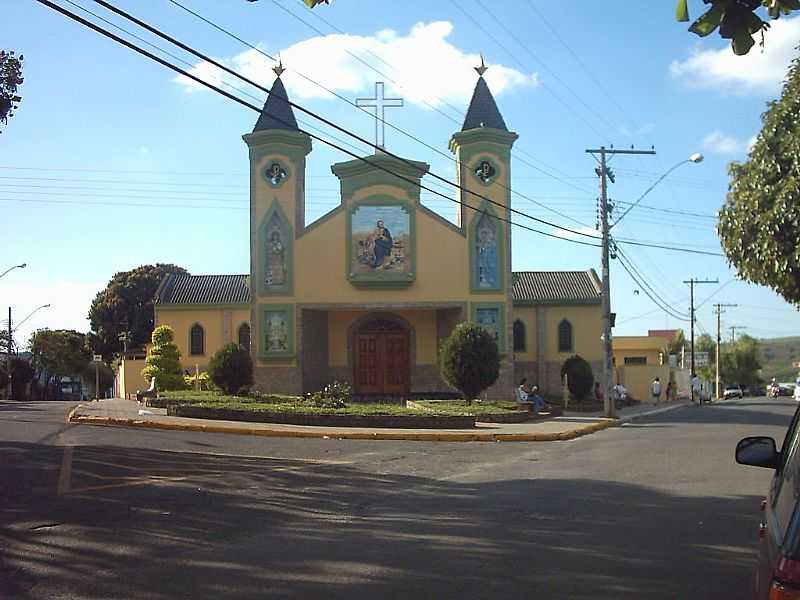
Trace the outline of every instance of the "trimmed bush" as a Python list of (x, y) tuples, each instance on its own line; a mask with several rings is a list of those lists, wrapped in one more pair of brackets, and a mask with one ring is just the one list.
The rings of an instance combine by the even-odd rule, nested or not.
[(450, 337), (443, 342), (440, 352), (440, 371), (443, 378), (448, 384), (460, 391), (468, 404), (496, 381), (499, 375), (500, 358), (497, 344), (492, 335), (479, 325), (472, 323), (462, 323), (457, 325)]
[(561, 373), (562, 381), (565, 374), (568, 376), (568, 388), (573, 398), (578, 399), (583, 399), (592, 391), (594, 382), (594, 375), (590, 364), (584, 359), (578, 355), (574, 355), (565, 361), (561, 368)]
[(148, 350), (145, 367), (141, 372), (148, 383), (152, 377), (156, 377), (156, 386), (159, 391), (168, 390), (180, 390), (187, 389), (180, 363), (180, 353), (174, 341), (174, 333), (171, 327), (163, 325), (156, 328), (151, 335), (152, 346)]
[(253, 364), (249, 350), (235, 343), (229, 343), (216, 352), (211, 359), (208, 366), (208, 376), (214, 384), (228, 394), (236, 394), (253, 384)]

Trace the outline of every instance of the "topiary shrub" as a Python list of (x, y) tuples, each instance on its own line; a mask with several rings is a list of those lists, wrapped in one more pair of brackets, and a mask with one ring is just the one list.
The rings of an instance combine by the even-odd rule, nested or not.
[(316, 407), (321, 408), (346, 408), (352, 399), (352, 389), (348, 383), (335, 380), (320, 391), (312, 393), (307, 395), (306, 399)]
[(187, 389), (180, 363), (180, 353), (174, 341), (174, 333), (171, 327), (163, 325), (156, 328), (151, 335), (152, 346), (148, 349), (145, 368), (141, 371), (148, 384), (152, 377), (156, 377), (156, 386), (159, 391)]
[(252, 385), (253, 381), (253, 364), (249, 350), (235, 343), (229, 343), (216, 352), (212, 357), (208, 366), (208, 376), (214, 384), (228, 394), (235, 394)]
[(460, 391), (468, 404), (482, 392), (496, 382), (499, 375), (500, 358), (497, 344), (493, 336), (479, 325), (472, 323), (460, 323), (443, 343), (440, 352), (440, 373), (447, 383)]
[(561, 379), (566, 374), (568, 378), (568, 388), (573, 398), (578, 399), (583, 399), (592, 391), (594, 380), (594, 375), (590, 364), (584, 359), (578, 355), (574, 355), (565, 361), (561, 368)]

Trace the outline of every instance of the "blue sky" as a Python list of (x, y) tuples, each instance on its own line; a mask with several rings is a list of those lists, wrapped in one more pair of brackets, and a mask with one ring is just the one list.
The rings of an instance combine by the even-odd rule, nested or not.
[[(370, 2), (343, 0), (309, 11), (297, 0), (213, 1), (185, 0), (185, 5), (274, 56), (280, 53), (287, 69), (284, 77), (291, 99), (371, 140), (374, 123), (362, 112), (302, 78), (300, 73), (351, 100), (372, 95), (375, 80), (385, 80), (387, 95), (405, 97), (405, 107), (387, 110), (387, 121), (418, 139), (387, 128), (386, 145), (395, 153), (431, 164), (432, 171), (453, 180), (455, 167), (446, 148), (450, 135), (459, 129), (476, 77), (472, 68), (481, 52), (490, 67), (486, 77), (510, 129), (518, 133), (512, 170), (513, 207), (550, 222), (591, 232), (596, 222), (597, 165), (584, 149), (602, 145), (656, 147), (657, 156), (616, 156), (610, 165), (617, 175), (609, 196), (620, 202), (632, 202), (665, 171), (694, 152), (703, 152), (705, 162), (680, 166), (616, 227), (617, 236), (720, 253), (713, 217), (725, 198), (728, 162), (744, 159), (767, 101), (776, 98), (800, 31), (800, 19), (782, 19), (767, 33), (764, 53), (756, 47), (746, 58), (736, 57), (716, 35), (701, 41), (673, 19), (673, 2), (653, 3), (654, 8), (633, 11), (629, 2), (579, 3), (512, 1)], [(30, 264), (0, 279), (0, 307), (12, 306), (16, 322), (41, 304), (52, 303), (19, 328), (21, 340), (37, 327), (89, 329), (86, 316), (92, 298), (116, 272), (154, 261), (176, 263), (196, 274), (248, 271), (248, 160), (241, 134), (250, 132), (258, 115), (210, 92), (196, 90), (172, 73), (31, 0), (19, 0), (7, 6), (0, 30), (3, 47), (25, 54), (23, 104), (0, 136), (0, 197), (5, 223), (1, 270), (19, 262)], [(736, 280), (724, 258), (622, 245), (623, 251), (656, 291), (681, 313), (687, 310), (689, 277), (718, 279), (720, 284), (697, 286), (698, 332), (714, 330), (713, 302), (739, 303), (723, 315), (723, 326), (737, 325), (758, 338), (800, 334), (800, 313), (769, 290)], [(272, 62), (164, 0), (146, 2), (120, 1), (116, 4), (269, 86)], [(514, 229), (514, 270), (599, 269), (599, 250)], [(648, 328), (689, 327), (659, 310), (616, 261), (612, 265), (612, 305), (618, 316), (616, 335), (645, 334)], [(352, 158), (315, 142), (307, 173), (308, 220), (313, 220), (338, 203), (337, 183), (329, 164)], [(449, 218), (455, 215), (455, 204), (425, 191), (422, 201)], [(220, 75), (178, 50), (171, 51), (219, 82)], [(264, 93), (236, 82), (254, 104), (263, 104)], [(424, 181), (452, 199), (454, 192), (427, 176)], [(330, 134), (330, 129), (298, 113), (297, 118)], [(93, 11), (104, 10), (92, 1), (74, 0)], [(552, 234), (565, 232), (527, 222)], [(360, 155), (370, 150), (351, 140)]]

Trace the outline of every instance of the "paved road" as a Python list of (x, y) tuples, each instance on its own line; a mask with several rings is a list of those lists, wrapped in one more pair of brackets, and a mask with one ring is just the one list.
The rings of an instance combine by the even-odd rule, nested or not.
[(759, 504), (771, 474), (767, 470), (736, 466), (731, 457), (736, 440), (746, 435), (771, 434), (780, 440), (796, 405), (786, 400), (746, 399), (737, 403), (685, 408), (565, 443), (438, 443), (284, 439), (68, 425), (63, 422), (69, 403), (0, 404), (0, 598), (68, 599), (277, 598), (563, 598), (746, 599)]

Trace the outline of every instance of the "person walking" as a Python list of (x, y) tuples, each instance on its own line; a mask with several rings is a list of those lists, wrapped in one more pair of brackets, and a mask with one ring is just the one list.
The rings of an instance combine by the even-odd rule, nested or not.
[(662, 390), (662, 386), (659, 377), (655, 377), (651, 385), (651, 394), (654, 402), (657, 403), (660, 401), (661, 392)]
[(670, 380), (667, 385), (665, 393), (665, 399), (668, 403), (669, 402), (673, 400), (673, 393), (674, 389), (673, 382)]
[(702, 389), (700, 380), (696, 373), (693, 373), (691, 378), (692, 398), (693, 402), (697, 401), (698, 405), (702, 405)]

